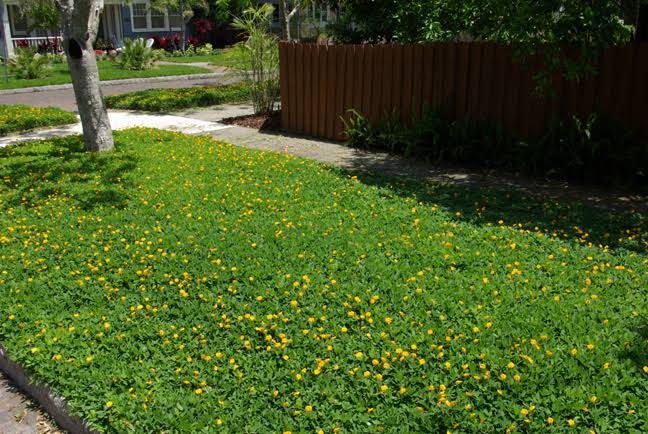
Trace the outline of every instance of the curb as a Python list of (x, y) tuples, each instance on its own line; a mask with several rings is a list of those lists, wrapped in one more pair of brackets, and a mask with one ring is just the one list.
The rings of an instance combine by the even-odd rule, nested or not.
[(63, 398), (53, 393), (46, 384), (42, 384), (33, 382), (29, 375), (23, 368), (8, 357), (6, 349), (0, 344), (0, 370), (4, 372), (11, 381), (16, 385), (18, 389), (38, 402), (43, 409), (57, 422), (60, 427), (74, 434), (98, 434), (97, 432), (90, 429), (87, 422), (77, 416), (70, 414), (67, 404)]
[[(217, 72), (215, 73), (210, 73), (182, 75), (142, 78), (136, 78), (116, 80), (101, 81), (100, 83), (102, 87), (129, 84), (173, 81), (184, 80), (219, 78), (230, 74), (226, 72)], [(0, 90), (0, 95), (6, 95), (19, 94), (60, 90), (72, 89), (72, 83), (66, 83), (68, 84), (51, 85), (34, 87)]]

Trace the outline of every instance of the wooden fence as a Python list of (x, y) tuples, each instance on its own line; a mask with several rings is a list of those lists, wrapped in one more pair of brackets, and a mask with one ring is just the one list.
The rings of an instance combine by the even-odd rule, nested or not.
[(578, 82), (566, 80), (558, 74), (553, 78), (557, 98), (545, 98), (537, 96), (533, 76), (541, 67), (539, 58), (532, 57), (524, 64), (513, 62), (511, 47), (492, 43), (473, 42), (396, 45), (324, 45), (281, 43), (280, 48), (282, 118), (283, 128), (292, 132), (336, 140), (343, 140), (341, 116), (348, 117), (348, 109), (354, 109), (373, 120), (396, 112), (406, 122), (419, 113), (424, 106), (443, 106), (456, 118), (469, 117), (497, 122), (514, 134), (531, 137), (540, 134), (553, 116), (586, 116), (593, 111), (603, 112), (620, 120), (644, 139), (648, 137), (648, 44), (637, 44), (607, 49), (601, 56), (598, 73)]

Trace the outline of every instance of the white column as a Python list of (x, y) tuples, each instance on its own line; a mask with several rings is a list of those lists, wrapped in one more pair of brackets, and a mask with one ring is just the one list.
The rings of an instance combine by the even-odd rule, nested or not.
[(0, 8), (2, 8), (2, 23), (0, 23), (2, 26), (2, 30), (1, 34), (3, 38), (1, 42), (1, 47), (2, 55), (12, 56), (13, 52), (13, 44), (12, 39), (11, 28), (9, 20), (8, 9), (6, 4), (4, 0), (0, 0)]

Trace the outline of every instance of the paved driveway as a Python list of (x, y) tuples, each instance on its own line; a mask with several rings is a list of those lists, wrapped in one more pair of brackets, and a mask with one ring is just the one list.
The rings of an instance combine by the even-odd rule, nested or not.
[[(237, 80), (234, 76), (223, 76), (221, 77), (199, 78), (195, 79), (189, 78), (179, 78), (178, 80), (164, 81), (158, 81), (152, 79), (137, 83), (123, 84), (102, 84), (102, 90), (105, 96), (120, 94), (140, 90), (155, 88), (175, 88), (199, 86), (208, 86), (221, 85), (233, 82)], [(66, 110), (73, 111), (77, 110), (74, 94), (72, 89), (59, 89), (57, 90), (49, 90), (25, 93), (7, 94), (0, 94), (0, 104), (21, 104), (44, 107), (51, 106), (58, 107)]]

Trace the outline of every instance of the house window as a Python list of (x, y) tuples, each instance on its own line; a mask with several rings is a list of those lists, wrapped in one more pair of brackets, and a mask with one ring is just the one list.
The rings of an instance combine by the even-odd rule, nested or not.
[(148, 20), (148, 14), (147, 5), (144, 3), (132, 3), (132, 9), (133, 31), (141, 31), (149, 29)]
[(9, 14), (12, 36), (28, 36), (28, 21), (27, 17), (21, 14), (17, 6), (13, 5), (8, 5), (7, 7)]
[(131, 9), (132, 27), (134, 32), (140, 32), (162, 30), (169, 30), (170, 17), (166, 11), (159, 11), (151, 9), (148, 2), (142, 2), (140, 1), (131, 3)]
[(165, 17), (166, 13), (158, 11), (152, 10), (150, 11), (151, 27), (151, 28), (156, 29), (163, 29), (167, 27), (165, 24)]
[(173, 30), (181, 30), (183, 25), (184, 20), (182, 14), (179, 10), (175, 10), (171, 9), (173, 10), (169, 10), (168, 16), (170, 29)]

